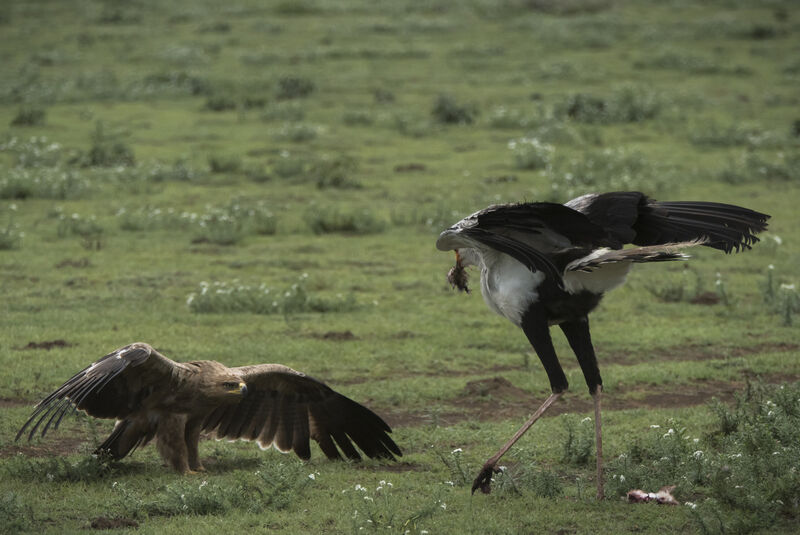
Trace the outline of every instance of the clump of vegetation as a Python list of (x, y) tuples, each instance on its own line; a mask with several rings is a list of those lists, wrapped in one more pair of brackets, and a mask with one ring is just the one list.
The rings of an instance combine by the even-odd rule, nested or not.
[(305, 110), (301, 104), (297, 102), (288, 101), (283, 101), (270, 104), (260, 118), (265, 121), (276, 121), (295, 122), (303, 120), (305, 116)]
[(350, 515), (352, 532), (356, 533), (369, 531), (375, 533), (401, 531), (419, 533), (428, 532), (421, 529), (420, 523), (438, 512), (447, 509), (447, 504), (439, 496), (429, 503), (414, 511), (403, 510), (403, 502), (393, 494), (393, 483), (382, 479), (373, 492), (358, 483), (352, 489), (346, 489), (342, 492), (350, 496), (352, 511)]
[(716, 60), (700, 55), (688, 52), (671, 49), (667, 49), (650, 56), (643, 57), (634, 63), (634, 68), (672, 70), (696, 74), (729, 74), (742, 76), (752, 74), (752, 70), (747, 67), (742, 66), (728, 67)]
[(288, 314), (315, 312), (336, 312), (349, 311), (356, 308), (355, 298), (351, 295), (346, 296), (338, 295), (333, 298), (315, 296), (306, 289), (308, 274), (299, 276), (298, 281), (285, 290), (276, 290), (263, 284), (258, 285), (242, 284), (237, 281), (227, 282), (220, 281), (212, 283), (201, 282), (198, 290), (187, 297), (187, 305), (193, 313), (223, 313)]
[(452, 96), (443, 94), (438, 96), (435, 101), (432, 110), (432, 115), (437, 122), (448, 124), (472, 124), (475, 120), (478, 113), (477, 108), (473, 105), (460, 103)]
[(88, 180), (75, 170), (62, 170), (58, 168), (50, 168), (28, 169), (14, 168), (7, 172), (4, 176), (0, 176), (0, 199), (26, 199), (31, 198), (54, 199), (71, 199), (80, 197), (92, 188)]
[(562, 16), (573, 16), (583, 14), (591, 14), (606, 10), (611, 8), (613, 4), (611, 0), (527, 0), (521, 4), (529, 10), (550, 14)]
[(61, 214), (58, 221), (57, 234), (59, 238), (63, 238), (71, 236), (76, 236), (80, 238), (83, 248), (91, 250), (98, 250), (102, 248), (105, 228), (97, 222), (96, 216), (83, 217), (77, 213), (73, 213), (68, 216)]
[(508, 143), (508, 147), (512, 153), (514, 167), (518, 169), (534, 170), (545, 169), (550, 165), (553, 157), (554, 150), (553, 146), (539, 141), (538, 139), (525, 137), (513, 140)]
[(19, 455), (10, 459), (3, 467), (3, 471), (6, 477), (11, 478), (42, 483), (57, 482), (71, 482), (69, 483), (95, 481), (107, 477), (112, 470), (107, 459), (96, 455), (87, 455), (73, 461), (62, 457), (32, 458), (25, 456)]
[(13, 213), (15, 212), (17, 208), (15, 204), (11, 204), (9, 207), (7, 223), (5, 227), (6, 228), (0, 227), (0, 250), (7, 250), (19, 248), (22, 242), (24, 236), (24, 232), (20, 231), (18, 225), (14, 223)]
[(562, 462), (578, 466), (587, 465), (591, 459), (594, 446), (594, 427), (591, 418), (587, 417), (576, 423), (575, 418), (563, 418), (566, 435), (563, 445), (562, 458)]
[(652, 425), (648, 435), (636, 441), (631, 449), (608, 464), (607, 473), (611, 475), (606, 488), (610, 494), (623, 495), (633, 488), (656, 489), (667, 484), (676, 485), (675, 498), (690, 497), (694, 503), (687, 503), (704, 533), (746, 533), (772, 525), (780, 519), (795, 519), (800, 517), (800, 500), (796, 491), (800, 486), (800, 385), (769, 386), (748, 384), (746, 391), (737, 395), (733, 408), (716, 400), (711, 406), (718, 421), (705, 437), (692, 437), (688, 430), (671, 420), (664, 426)]
[(284, 150), (280, 152), (278, 158), (270, 161), (270, 169), (272, 173), (281, 178), (291, 178), (305, 175), (306, 163), (305, 159), (293, 153)]
[(311, 230), (316, 234), (338, 233), (355, 234), (370, 234), (384, 232), (386, 225), (385, 221), (375, 216), (371, 210), (363, 209), (344, 211), (329, 207), (320, 207), (307, 213), (306, 220)]
[(800, 297), (795, 283), (784, 282), (780, 282), (776, 279), (774, 265), (769, 265), (767, 269), (764, 281), (762, 284), (762, 295), (764, 302), (772, 312), (781, 315), (783, 326), (791, 326), (793, 323), (793, 317), (800, 312)]
[(286, 122), (278, 130), (274, 131), (273, 135), (276, 140), (283, 141), (288, 141), (296, 143), (306, 142), (315, 139), (322, 130), (320, 126), (306, 123), (296, 122)]
[(208, 97), (204, 105), (205, 109), (210, 111), (219, 112), (233, 110), (237, 108), (237, 102), (232, 98), (226, 95), (216, 94)]
[(495, 476), (494, 481), (499, 492), (508, 492), (521, 495), (525, 491), (530, 492), (537, 497), (548, 498), (555, 498), (563, 494), (563, 486), (560, 476), (552, 470), (538, 467), (534, 462), (522, 462), (512, 466), (502, 467), (500, 472)]
[(0, 496), (0, 525), (2, 525), (5, 532), (11, 534), (28, 532), (31, 528), (33, 524), (33, 508), (28, 504), (26, 504), (22, 496), (12, 491), (10, 491)]
[(349, 126), (367, 126), (372, 125), (375, 121), (373, 115), (368, 110), (360, 109), (348, 110), (342, 116), (343, 123)]
[(399, 112), (392, 116), (392, 124), (397, 131), (403, 135), (415, 138), (423, 137), (429, 135), (433, 130), (432, 124), (429, 120), (410, 113)]
[(773, 159), (767, 159), (752, 151), (745, 151), (735, 158), (731, 159), (727, 167), (718, 173), (718, 179), (731, 184), (738, 184), (769, 181), (791, 182), (800, 180), (800, 153), (792, 152), (788, 153), (778, 152)]
[(719, 303), (729, 306), (734, 302), (728, 292), (721, 272), (716, 273), (712, 290), (706, 290), (706, 282), (700, 272), (694, 269), (686, 263), (683, 268), (679, 277), (671, 276), (666, 276), (656, 283), (646, 284), (645, 289), (660, 301), (668, 303), (683, 302), (702, 305), (713, 305)]
[(151, 164), (147, 170), (148, 179), (153, 182), (177, 181), (182, 182), (192, 182), (197, 181), (205, 177), (207, 173), (198, 169), (191, 167), (185, 158), (177, 158), (171, 166), (158, 162)]
[(473, 481), (472, 469), (469, 464), (465, 463), (462, 455), (463, 451), (462, 448), (456, 448), (446, 455), (438, 451), (434, 452), (450, 472), (450, 477), (449, 482), (455, 486), (464, 486), (471, 485)]
[(242, 167), (242, 160), (240, 156), (236, 155), (229, 155), (213, 154), (208, 156), (209, 169), (213, 174), (230, 173), (238, 173)]
[(140, 493), (129, 489), (126, 484), (116, 482), (112, 483), (112, 491), (118, 495), (118, 506), (126, 517), (136, 518), (164, 516), (201, 515), (219, 515), (236, 510), (251, 513), (283, 509), (302, 497), (308, 487), (314, 483), (316, 477), (315, 473), (309, 474), (301, 463), (279, 463), (272, 465), (265, 463), (254, 473), (240, 475), (237, 482), (218, 484), (204, 480), (200, 483), (184, 481), (168, 485), (154, 496)]
[(775, 132), (766, 131), (758, 127), (732, 123), (728, 125), (722, 125), (713, 121), (694, 127), (689, 139), (696, 146), (719, 147), (746, 146), (752, 148), (772, 148), (784, 146), (786, 142), (785, 136)]
[(661, 194), (667, 188), (669, 177), (665, 174), (654, 169), (641, 153), (627, 151), (623, 149), (587, 150), (577, 157), (559, 159), (546, 170), (550, 181), (551, 193), (555, 199), (571, 198), (588, 192), (603, 191), (638, 190), (646, 191), (653, 195)]
[(556, 107), (556, 114), (579, 122), (605, 124), (639, 122), (651, 119), (657, 116), (662, 108), (661, 98), (651, 91), (639, 87), (629, 86), (623, 86), (604, 98), (590, 94), (580, 93), (570, 95)]
[(50, 141), (48, 138), (43, 136), (39, 137), (34, 136), (26, 140), (23, 140), (16, 137), (11, 137), (4, 143), (0, 144), (0, 152), (8, 152), (14, 155), (14, 165), (19, 168), (31, 168), (56, 167), (60, 162), (62, 154), (62, 147), (60, 143)]
[(311, 166), (307, 173), (308, 177), (315, 182), (317, 188), (322, 189), (334, 188), (339, 189), (360, 189), (362, 185), (348, 176), (357, 169), (357, 161), (352, 157), (344, 155), (338, 155), (336, 156), (324, 156), (316, 160)]
[(105, 167), (120, 166), (130, 166), (134, 165), (135, 161), (133, 150), (124, 142), (120, 138), (118, 134), (109, 134), (104, 127), (103, 123), (98, 121), (94, 132), (92, 136), (92, 144), (86, 157), (86, 165), (91, 166)]
[(41, 126), (45, 124), (46, 112), (44, 108), (32, 106), (28, 106), (20, 109), (10, 123), (11, 126)]
[(510, 108), (501, 105), (492, 108), (487, 119), (489, 125), (494, 128), (503, 129), (514, 129), (525, 128), (531, 125), (535, 121), (535, 117), (531, 114), (526, 113), (518, 109)]
[(289, 99), (304, 98), (310, 95), (315, 89), (314, 82), (307, 78), (294, 76), (286, 76), (280, 78), (277, 83), (276, 98), (283, 100)]

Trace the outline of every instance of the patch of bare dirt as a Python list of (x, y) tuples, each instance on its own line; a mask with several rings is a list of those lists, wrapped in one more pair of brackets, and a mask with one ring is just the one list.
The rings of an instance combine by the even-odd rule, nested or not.
[(74, 344), (68, 342), (62, 339), (56, 339), (56, 340), (40, 342), (31, 341), (26, 345), (22, 347), (18, 347), (14, 349), (21, 350), (37, 350), (41, 349), (50, 350), (55, 348), (59, 348), (72, 347)]
[(704, 292), (697, 295), (690, 300), (690, 304), (705, 305), (713, 305), (717, 304), (721, 301), (721, 297), (717, 293), (713, 292)]
[(23, 406), (29, 405), (29, 402), (25, 400), (8, 398), (0, 398), (0, 409), (9, 408), (15, 408)]
[[(788, 352), (800, 350), (800, 344), (780, 342), (771, 342), (752, 346), (728, 348), (709, 345), (683, 345), (650, 351), (649, 355), (653, 360), (662, 361), (698, 361), (720, 359), (735, 357), (744, 357), (751, 355), (768, 352)], [(604, 353), (601, 349), (597, 354), (601, 367), (604, 363), (627, 364), (638, 364), (643, 362), (641, 358), (642, 351), (633, 351), (629, 353)]]
[[(381, 464), (380, 471), (386, 471), (398, 473), (419, 471), (423, 469), (420, 465), (403, 461), (398, 462)], [(354, 464), (352, 465), (355, 469), (359, 469), (373, 471), (375, 467), (368, 466), (361, 464)]]
[[(414, 427), (424, 425), (452, 425), (465, 421), (495, 421), (513, 419), (524, 420), (545, 400), (545, 394), (538, 397), (514, 385), (500, 376), (481, 380), (468, 382), (462, 393), (439, 411), (403, 411), (395, 409), (377, 410), (391, 427)], [(702, 380), (680, 385), (642, 385), (626, 389), (618, 395), (607, 394), (602, 397), (603, 410), (620, 410), (638, 408), (673, 408), (703, 405), (716, 398), (724, 402), (732, 401), (735, 393), (745, 389), (745, 382), (730, 382), (710, 380)], [(577, 388), (573, 391), (569, 391), (548, 410), (544, 417), (552, 417), (567, 413), (592, 413), (594, 403), (584, 388)], [(770, 374), (759, 378), (766, 383), (775, 384), (800, 380), (796, 375)]]
[(427, 169), (425, 165), (421, 163), (409, 163), (407, 164), (401, 164), (395, 166), (394, 171), (398, 173), (409, 172), (416, 172), (423, 171)]
[(81, 268), (88, 268), (91, 264), (89, 258), (82, 258), (77, 260), (69, 259), (63, 260), (55, 265), (56, 269), (61, 269), (66, 267)]
[(309, 335), (310, 337), (323, 340), (334, 341), (349, 341), (359, 339), (349, 329), (344, 331), (330, 331), (323, 333), (313, 333)]
[(414, 338), (417, 336), (414, 332), (406, 330), (402, 330), (389, 336), (389, 338), (396, 339), (409, 339)]
[(139, 523), (132, 519), (121, 517), (113, 518), (113, 519), (101, 516), (91, 521), (90, 525), (91, 529), (104, 530), (120, 529), (130, 527), (137, 528), (139, 527)]
[(28, 438), (24, 435), (20, 439), (20, 443), (15, 443), (0, 449), (0, 458), (5, 458), (14, 456), (20, 454), (30, 457), (42, 457), (63, 456), (74, 454), (87, 439), (76, 436), (66, 436), (62, 435), (57, 438), (48, 436), (46, 440), (39, 444), (29, 444), (24, 441)]

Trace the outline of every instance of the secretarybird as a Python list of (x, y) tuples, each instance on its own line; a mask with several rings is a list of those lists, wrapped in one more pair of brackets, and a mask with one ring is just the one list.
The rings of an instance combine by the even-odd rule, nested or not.
[[(759, 239), (754, 234), (766, 229), (768, 215), (734, 205), (697, 201), (658, 202), (639, 192), (611, 192), (580, 196), (564, 204), (541, 202), (494, 205), (466, 217), (441, 233), (436, 243), (438, 250), (456, 250), (456, 265), (448, 274), (449, 283), (461, 290), (467, 290), (465, 267), (472, 265), (479, 267), (481, 294), (490, 308), (522, 329), (542, 362), (550, 382), (552, 393), (527, 421), (496, 454), (486, 461), (472, 486), (473, 494), (478, 488), (488, 494), (498, 460), (568, 388), (568, 381), (560, 365), (551, 340), (549, 326), (560, 326), (576, 356), (594, 402), (597, 467), (597, 497), (603, 499), (601, 408), (602, 381), (590, 335), (588, 315), (599, 303), (604, 293), (622, 284), (633, 263), (665, 261), (688, 258), (680, 249), (701, 245), (729, 252), (748, 248)], [(625, 243), (636, 246), (623, 249)]]

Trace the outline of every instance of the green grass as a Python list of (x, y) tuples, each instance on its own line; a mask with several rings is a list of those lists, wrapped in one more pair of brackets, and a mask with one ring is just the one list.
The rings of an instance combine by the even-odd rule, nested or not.
[[(453, 533), (794, 532), (798, 506), (763, 492), (752, 500), (726, 488), (712, 464), (691, 486), (677, 481), (697, 466), (655, 467), (668, 445), (658, 442), (669, 427), (702, 441), (709, 461), (735, 454), (742, 438), (767, 446), (765, 415), (735, 404), (731, 415), (707, 403), (714, 395), (729, 403), (749, 382), (794, 383), (800, 376), (797, 328), (800, 254), (797, 43), (800, 12), (791, 2), (501, 2), (433, 3), (306, 0), (111, 4), (94, 0), (10, 1), (0, 8), (0, 315), (0, 524), (7, 532), (78, 533), (100, 517), (136, 522), (136, 533), (212, 533), (222, 529), (300, 533)], [(455, 295), (444, 278), (454, 258), (433, 248), (438, 231), (490, 203), (526, 200), (564, 201), (577, 194), (614, 189), (639, 189), (662, 200), (697, 199), (739, 204), (771, 214), (770, 230), (752, 251), (732, 256), (697, 247), (689, 264), (639, 266), (592, 314), (593, 332), (606, 390), (604, 422), (609, 500), (595, 503), (589, 399), (579, 367), (559, 332), (553, 338), (572, 389), (560, 403), (566, 414), (544, 418), (509, 453), (491, 496), (468, 494), (478, 468), (549, 391), (546, 377), (522, 332), (489, 311), (478, 295)], [(152, 445), (120, 463), (107, 465), (87, 456), (112, 424), (74, 417), (46, 440), (15, 444), (12, 440), (36, 401), (100, 355), (137, 340), (149, 342), (175, 360), (216, 359), (232, 366), (274, 361), (302, 370), (386, 416), (405, 455), (399, 464), (327, 462), (316, 448), (309, 464), (244, 443), (201, 442), (201, 455), (209, 473), (184, 478), (164, 470)], [(675, 497), (698, 508), (626, 505), (617, 458), (635, 455), (654, 470), (626, 474), (644, 486), (679, 485)], [(720, 421), (739, 417), (750, 435), (712, 435)], [(758, 457), (744, 453), (736, 477), (757, 481)], [(763, 464), (776, 481), (798, 467), (794, 464)], [(496, 376), (509, 380), (515, 390), (492, 388)], [(672, 450), (690, 462), (695, 451)], [(62, 340), (49, 351), (36, 344)]]

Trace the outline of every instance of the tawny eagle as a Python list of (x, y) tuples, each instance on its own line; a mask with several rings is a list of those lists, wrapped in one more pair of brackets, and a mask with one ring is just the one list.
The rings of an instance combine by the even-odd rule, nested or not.
[[(594, 401), (598, 497), (603, 498), (601, 417), (600, 404), (602, 381), (590, 336), (588, 315), (599, 303), (604, 293), (622, 284), (633, 263), (675, 260), (688, 258), (679, 251), (688, 246), (702, 245), (728, 252), (748, 248), (759, 239), (754, 234), (766, 229), (768, 215), (737, 206), (711, 202), (658, 202), (637, 191), (583, 195), (564, 204), (541, 202), (495, 205), (468, 216), (442, 232), (436, 243), (437, 249), (456, 251), (456, 265), (447, 276), (452, 285), (467, 291), (465, 266), (479, 266), (481, 293), (488, 307), (522, 329), (542, 362), (549, 379), (552, 394), (510, 440), (486, 462), (474, 482), (472, 490), (490, 491), (491, 478), (499, 459), (569, 386), (559, 362), (550, 337), (549, 326), (560, 326), (576, 356)], [(625, 243), (637, 246), (623, 249)]]
[(353, 443), (369, 457), (390, 459), (403, 454), (388, 434), (392, 430), (380, 417), (364, 406), (336, 392), (321, 382), (281, 364), (264, 364), (231, 368), (214, 361), (175, 362), (165, 357), (148, 344), (134, 343), (111, 352), (78, 373), (41, 401), (16, 436), (17, 441), (32, 424), (28, 437), (29, 441), (40, 428), (42, 438), (51, 426), (55, 429), (69, 409), (82, 410), (92, 416), (118, 420), (111, 434), (95, 451), (119, 460), (155, 438), (159, 453), (166, 463), (180, 473), (204, 470), (198, 455), (198, 443), (201, 432), (207, 432), (221, 439), (255, 440), (263, 449), (272, 446), (283, 452), (294, 451), (302, 460), (310, 457), (309, 438), (314, 439), (328, 459), (341, 459), (340, 450), (348, 459), (359, 460), (360, 456)]

